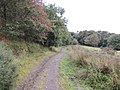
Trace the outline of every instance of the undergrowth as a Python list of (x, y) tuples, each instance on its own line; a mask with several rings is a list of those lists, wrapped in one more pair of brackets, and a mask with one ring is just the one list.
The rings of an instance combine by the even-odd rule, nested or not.
[[(49, 50), (49, 49), (42, 46), (38, 44), (33, 43), (29, 43), (25, 44), (27, 43), (21, 43), (24, 45), (19, 47), (24, 49), (20, 49), (22, 53), (19, 53), (19, 57), (18, 55), (17, 58), (15, 61), (18, 65), (18, 70), (17, 70), (19, 75), (18, 76), (17, 82), (16, 82), (18, 86), (23, 80), (24, 80), (27, 74), (29, 74), (32, 69), (37, 66), (41, 64), (45, 58), (50, 56), (54, 54), (55, 52)], [(18, 45), (14, 44), (17, 46), (20, 46)], [(17, 50), (19, 50), (18, 47)], [(17, 44), (19, 44), (18, 42)]]
[(11, 50), (7, 48), (6, 47), (6, 46), (4, 42), (0, 42), (0, 90), (8, 90), (12, 89), (15, 84), (14, 82), (16, 81), (16, 75), (17, 77), (16, 68), (17, 68), (15, 62), (14, 64), (14, 59), (15, 59), (13, 54)]
[[(92, 88), (87, 90), (89, 90), (93, 89), (94, 90), (120, 90), (120, 60), (119, 62), (120, 58), (115, 52), (113, 55), (113, 50), (112, 52), (111, 50), (112, 54), (107, 52), (103, 50), (91, 50), (75, 45), (68, 48), (68, 54), (70, 58), (70, 60), (76, 64), (73, 67), (71, 63), (70, 66), (73, 68), (79, 68), (77, 69), (76, 69), (74, 77), (77, 77), (75, 78), (77, 82), (80, 82), (77, 84), (88, 86), (86, 87), (90, 87)], [(65, 67), (67, 67), (66, 65)], [(68, 72), (67, 70), (66, 72)], [(83, 90), (85, 90), (84, 88)]]
[(12, 51), (15, 58), (13, 61), (17, 67), (17, 76), (16, 81), (13, 81), (17, 83), (15, 84), (17, 85), (13, 87), (14, 89), (15, 90), (16, 88), (16, 86), (18, 86), (25, 78), (27, 74), (29, 74), (32, 69), (38, 65), (41, 64), (44, 59), (54, 54), (55, 52), (50, 50), (50, 49), (41, 45), (34, 43), (22, 41), (18, 40), (19, 41), (15, 40), (7, 40), (9, 41), (5, 42), (7, 48), (11, 49), (11, 51)]
[(70, 48), (70, 52), (69, 54), (72, 60), (74, 60), (74, 61), (79, 69), (79, 70), (75, 72), (77, 72), (76, 76), (78, 81), (81, 83), (81, 82), (84, 83), (84, 84), (89, 86), (95, 90), (120, 90), (120, 69), (119, 71), (120, 67), (120, 58), (115, 55), (115, 52), (114, 55), (112, 50), (111, 52), (113, 53), (109, 53), (105, 51), (95, 51), (82, 48), (79, 46), (73, 46)]

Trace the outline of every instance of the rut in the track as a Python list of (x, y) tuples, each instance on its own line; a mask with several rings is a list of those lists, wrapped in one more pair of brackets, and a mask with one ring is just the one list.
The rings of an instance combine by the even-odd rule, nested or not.
[[(57, 53), (54, 55), (50, 57), (45, 60), (44, 61), (43, 63), (36, 67), (31, 71), (31, 74), (30, 72), (22, 83), (21, 81), (21, 86), (20, 84), (17, 88), (17, 90), (59, 90), (60, 87), (59, 86), (58, 78), (59, 74), (58, 69), (59, 71), (59, 67), (60, 59), (62, 56), (64, 52), (62, 49), (59, 53)], [(41, 85), (43, 86), (39, 86), (40, 84), (41, 81), (42, 83)], [(43, 73), (44, 73), (44, 77), (43, 77)], [(43, 79), (41, 78), (45, 78)], [(38, 88), (39, 87), (41, 88)]]

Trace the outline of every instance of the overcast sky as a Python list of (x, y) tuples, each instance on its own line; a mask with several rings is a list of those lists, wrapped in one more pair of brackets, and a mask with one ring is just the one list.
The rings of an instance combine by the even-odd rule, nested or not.
[(96, 30), (108, 31), (113, 33), (117, 33), (120, 34), (120, 0), (43, 0), (46, 1), (48, 3), (56, 4), (56, 6), (60, 6), (64, 8), (66, 12), (65, 12), (64, 16), (68, 19), (68, 27), (69, 31), (73, 31), (75, 32), (85, 30), (94, 30), (98, 31)]

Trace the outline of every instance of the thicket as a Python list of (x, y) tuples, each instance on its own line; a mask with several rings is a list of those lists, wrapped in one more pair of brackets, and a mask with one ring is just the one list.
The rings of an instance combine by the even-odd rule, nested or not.
[(7, 49), (4, 43), (2, 42), (0, 42), (0, 90), (8, 90), (12, 89), (12, 87), (16, 84), (14, 83), (16, 80), (16, 75), (17, 77), (16, 70), (16, 65), (13, 63), (14, 57), (11, 50)]

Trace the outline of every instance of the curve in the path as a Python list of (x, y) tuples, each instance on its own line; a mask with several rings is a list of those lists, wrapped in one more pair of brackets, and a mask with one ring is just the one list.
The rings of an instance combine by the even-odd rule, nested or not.
[(38, 90), (37, 88), (39, 84), (39, 82), (43, 71), (44, 72), (47, 68), (47, 71), (44, 77), (46, 78), (45, 80), (47, 81), (43, 82), (43, 85), (41, 90), (59, 90), (58, 75), (60, 74), (58, 73), (59, 67), (60, 59), (62, 56), (64, 51), (62, 49), (61, 51), (50, 57), (45, 60), (44, 61), (43, 63), (36, 67), (31, 71), (31, 74), (30, 72), (22, 83), (21, 81), (21, 83), (17, 88), (17, 90)]

